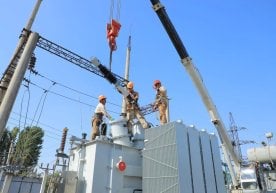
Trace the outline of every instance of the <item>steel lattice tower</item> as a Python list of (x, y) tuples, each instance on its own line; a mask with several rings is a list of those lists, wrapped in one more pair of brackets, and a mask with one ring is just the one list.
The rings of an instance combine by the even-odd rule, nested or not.
[(241, 158), (242, 158), (242, 154), (240, 144), (241, 144), (239, 139), (238, 132), (238, 128), (234, 120), (233, 116), (231, 112), (229, 112), (230, 127), (229, 125), (230, 130), (229, 131), (232, 143), (233, 146), (236, 152), (239, 156)]

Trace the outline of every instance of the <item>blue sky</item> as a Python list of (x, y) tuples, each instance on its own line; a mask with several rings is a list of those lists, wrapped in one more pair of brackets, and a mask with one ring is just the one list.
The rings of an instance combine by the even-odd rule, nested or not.
[[(162, 0), (164, 5), (171, 20), (179, 34), (189, 54), (199, 71), (225, 125), (229, 127), (229, 111), (233, 114), (237, 126), (248, 128), (239, 133), (241, 140), (253, 140), (259, 143), (266, 140), (264, 133), (271, 131), (275, 133), (276, 98), (275, 81), (276, 22), (275, 1), (244, 0), (221, 1), (217, 0), (201, 1)], [(112, 71), (123, 77), (124, 73), (128, 35), (132, 37), (130, 77), (140, 95), (139, 103), (142, 107), (152, 102), (155, 94), (151, 83), (159, 78), (167, 89), (170, 99), (170, 117), (172, 121), (181, 119), (186, 125), (194, 125), (199, 129), (204, 129), (211, 133), (215, 131), (205, 107), (191, 79), (180, 62), (180, 58), (171, 43), (157, 16), (152, 9), (150, 1), (142, 1), (138, 0), (126, 1), (121, 0), (120, 10), (114, 9), (114, 19), (120, 13), (119, 20), (122, 26), (117, 42), (118, 49), (113, 53)], [(59, 147), (62, 129), (68, 127), (70, 135), (80, 136), (82, 132), (90, 133), (91, 128), (90, 123), (93, 110), (97, 103), (96, 97), (101, 94), (107, 95), (108, 101), (107, 108), (114, 118), (119, 118), (121, 101), (122, 97), (106, 80), (61, 59), (37, 47), (35, 53), (37, 58), (36, 69), (39, 73), (58, 84), (54, 85), (48, 80), (27, 72), (26, 76), (35, 84), (57, 94), (49, 93), (45, 95), (42, 89), (31, 85), (29, 91), (22, 85), (7, 125), (10, 129), (19, 125), (23, 126), (27, 115), (26, 122), (35, 124), (39, 118), (38, 126), (45, 129), (44, 145), (40, 162), (53, 164), (55, 151)], [(108, 66), (109, 58), (109, 49), (106, 38), (106, 25), (110, 17), (110, 7), (111, 1), (96, 0), (92, 1), (50, 1), (43, 0), (40, 9), (32, 29), (43, 37), (72, 51), (88, 59), (95, 57), (99, 58), (103, 64)], [(36, 1), (4, 0), (0, 8), (0, 72), (3, 73), (16, 47), (21, 30), (26, 24)], [(154, 124), (158, 124), (157, 114), (153, 113), (145, 118)], [(66, 99), (60, 95), (73, 99), (78, 102)], [(254, 145), (244, 145), (244, 149)], [(70, 147), (67, 142), (66, 151)], [(80, 91), (75, 93), (72, 89)], [(61, 85), (72, 88), (68, 89)]]

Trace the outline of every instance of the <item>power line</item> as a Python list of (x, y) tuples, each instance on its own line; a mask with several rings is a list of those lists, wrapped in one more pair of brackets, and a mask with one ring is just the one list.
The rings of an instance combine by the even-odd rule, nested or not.
[[(44, 123), (39, 122), (39, 125), (41, 125), (49, 128), (55, 131), (57, 131), (61, 134), (55, 134), (61, 137), (62, 130), (60, 130), (51, 126)], [(18, 116), (22, 116), (23, 115), (18, 114), (20, 113), (12, 112), (14, 114)], [(23, 117), (27, 119), (27, 120), (31, 120), (31, 118), (23, 116)], [(10, 119), (16, 120), (17, 122), (17, 119), (11, 117)], [(51, 132), (53, 132), (52, 130)]]
[[(96, 100), (98, 100), (98, 97), (94, 96), (91, 95), (75, 89), (65, 85), (56, 81), (52, 80), (49, 78), (37, 72), (34, 72), (34, 74), (40, 76), (40, 77), (45, 79), (60, 86), (72, 91), (77, 92), (75, 93), (81, 94), (85, 96), (87, 96)], [(107, 101), (107, 104), (110, 104), (117, 107), (121, 108), (121, 105), (120, 105)]]
[[(46, 99), (47, 96), (49, 91), (50, 91), (50, 89), (56, 84), (54, 83), (47, 89), (49, 90), (44, 90), (44, 92), (41, 97), (39, 103), (37, 107), (32, 121), (31, 124), (32, 125), (35, 118), (37, 112), (40, 105), (41, 100), (42, 102), (42, 97), (44, 96), (41, 109), (39, 116), (37, 122), (36, 120), (37, 124), (35, 125), (37, 125), (42, 113)], [(28, 81), (28, 85), (29, 84), (32, 82)]]
[[(43, 129), (45, 131), (53, 134), (54, 135), (56, 136), (54, 137), (53, 137), (52, 137), (48, 135), (48, 137), (58, 140), (61, 140), (56, 138), (54, 138), (57, 137), (61, 138), (62, 137), (62, 133), (63, 131), (59, 129), (53, 127), (49, 125), (44, 123), (39, 122), (38, 121), (39, 125), (44, 126)], [(9, 123), (11, 123), (16, 126), (17, 126), (17, 123), (12, 123), (11, 120), (15, 120), (13, 121), (18, 122), (18, 119), (11, 117), (10, 118)], [(22, 116), (19, 113), (13, 112), (12, 113), (18, 116)], [(24, 116), (22, 117), (28, 119), (26, 120), (30, 120), (32, 119), (28, 117), (24, 117)], [(72, 135), (76, 135), (70, 132), (67, 134)], [(45, 129), (45, 127), (48, 128), (50, 128), (48, 129)], [(50, 129), (51, 129), (52, 130), (48, 130)], [(45, 135), (47, 135), (46, 133)], [(57, 132), (59, 133), (56, 133)]]
[[(91, 107), (95, 108), (97, 106), (89, 104), (85, 102), (80, 101), (79, 99), (75, 99), (64, 95), (53, 91), (48, 90), (28, 80), (24, 79), (24, 80), (30, 82), (28, 83), (44, 91), (45, 92), (51, 93), (55, 95), (59, 96), (63, 98), (65, 98), (71, 101), (85, 105), (90, 107), (91, 109)], [(120, 116), (121, 113), (110, 110), (108, 111), (116, 114), (119, 114)]]
[[(98, 97), (93, 96), (84, 92), (78, 90), (70, 87), (58, 82), (51, 79), (43, 75), (32, 69), (31, 68), (31, 72), (38, 76), (47, 80), (51, 82), (56, 85), (58, 85), (72, 91), (82, 95), (87, 96), (94, 99), (98, 100)], [(140, 108), (141, 111), (143, 115), (147, 115), (156, 111), (157, 110), (153, 110), (152, 105), (151, 104), (141, 107)], [(75, 102), (76, 102), (87, 105), (90, 107), (95, 107), (96, 106), (88, 104), (75, 99), (72, 100)], [(120, 105), (107, 101), (107, 105), (108, 104), (121, 108), (121, 105)], [(108, 110), (113, 113), (121, 115), (121, 113), (116, 112), (112, 111)], [(61, 95), (59, 94), (58, 94), (59, 96)], [(64, 96), (65, 95), (61, 96), (64, 97)], [(57, 94), (56, 92), (55, 94)]]
[[(46, 131), (47, 133), (51, 133), (51, 134), (55, 136), (53, 137), (54, 136), (49, 136), (48, 134), (48, 136), (55, 139), (58, 139), (54, 137), (61, 137), (61, 134), (54, 133), (54, 132), (49, 130), (43, 129), (43, 130), (46, 136)], [(14, 123), (10, 120), (13, 120), (17, 122), (18, 120), (14, 118), (11, 117), (9, 121), (10, 124), (16, 125), (16, 123)]]

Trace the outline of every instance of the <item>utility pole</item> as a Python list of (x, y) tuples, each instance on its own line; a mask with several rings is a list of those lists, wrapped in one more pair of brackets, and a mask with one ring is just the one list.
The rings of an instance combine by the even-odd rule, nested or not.
[[(127, 47), (126, 58), (125, 71), (125, 75), (124, 77), (127, 81), (129, 78), (129, 71), (130, 59), (131, 43), (131, 36), (129, 36), (128, 41)], [(126, 117), (126, 104), (124, 96), (123, 95), (122, 106), (122, 114), (120, 114), (124, 117)]]
[(21, 84), (28, 66), (28, 62), (29, 62), (39, 37), (38, 33), (31, 33), (29, 37), (25, 47), (19, 60), (13, 76), (10, 82), (10, 84), (6, 92), (1, 104), (0, 109), (0, 138), (1, 138), (4, 131), (11, 111)]
[[(30, 60), (30, 51), (32, 55), (32, 53), (35, 47), (36, 43), (36, 41), (33, 46), (29, 45), (27, 46), (29, 47), (25, 53), (24, 53), (26, 45), (30, 35), (30, 31), (38, 11), (42, 0), (37, 0), (37, 1), (29, 19), (21, 35), (17, 46), (9, 64), (3, 76), (0, 81), (0, 113), (1, 117), (0, 124), (0, 140), (2, 137), (3, 132), (5, 129), (8, 118), (19, 88), (17, 88), (14, 90), (12, 95), (16, 95), (9, 100), (4, 98), (8, 98), (12, 96), (10, 95), (11, 96), (6, 96), (9, 89), (10, 85), (12, 85), (12, 87), (15, 82), (18, 82), (20, 87), (22, 81), (26, 70), (25, 68)], [(20, 75), (22, 72), (22, 78), (18, 78), (20, 79), (14, 77), (16, 72), (17, 71), (17, 76), (20, 71)], [(7, 105), (8, 104), (3, 101), (7, 101), (8, 100), (10, 104), (7, 108), (2, 106)], [(21, 67), (17, 67), (19, 66), (19, 63)], [(20, 70), (18, 70), (16, 69), (20, 68)], [(20, 57), (22, 56), (23, 58)]]

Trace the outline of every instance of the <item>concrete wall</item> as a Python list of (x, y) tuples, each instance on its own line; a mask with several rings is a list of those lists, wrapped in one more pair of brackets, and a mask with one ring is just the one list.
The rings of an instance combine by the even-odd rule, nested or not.
[[(11, 186), (10, 185), (9, 193), (39, 193), (41, 185), (42, 179), (38, 178), (33, 178), (23, 177), (13, 176)], [(5, 176), (3, 174), (1, 181), (0, 182), (0, 186), (2, 190), (2, 188)]]

